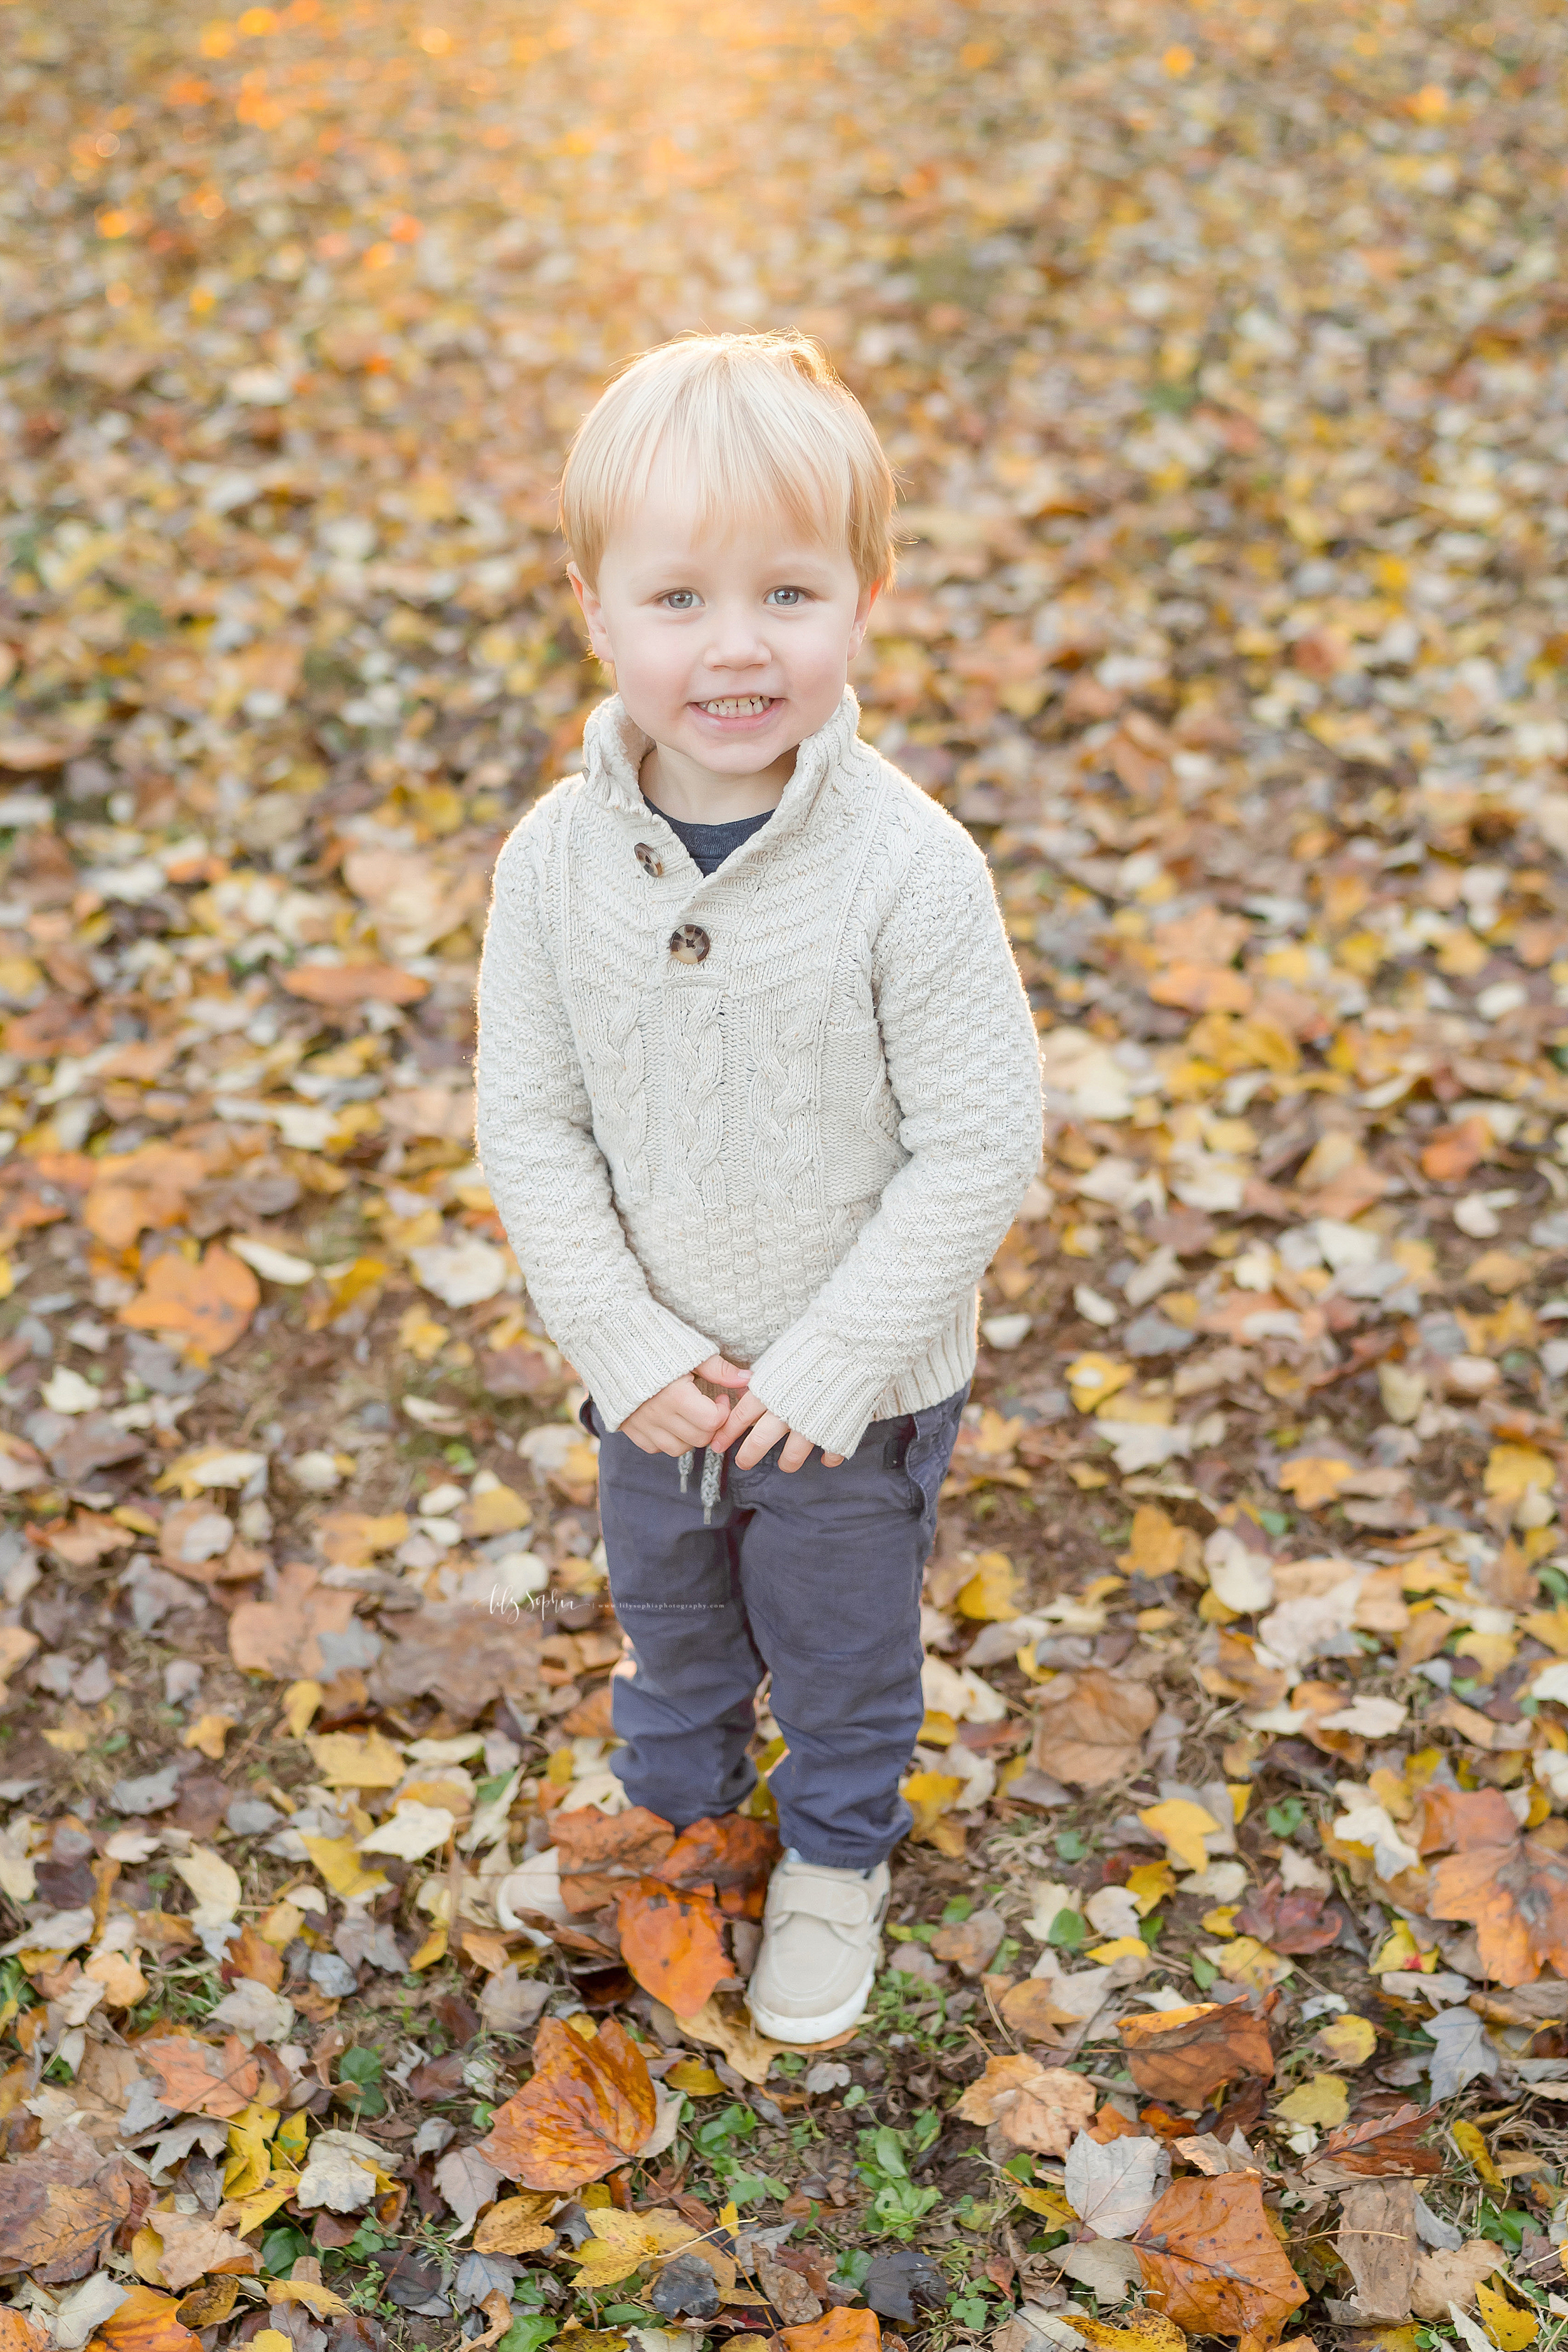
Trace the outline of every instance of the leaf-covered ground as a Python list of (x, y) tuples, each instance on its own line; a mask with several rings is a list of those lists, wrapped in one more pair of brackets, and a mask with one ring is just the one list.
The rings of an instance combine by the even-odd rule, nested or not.
[[(653, 2352), (783, 2333), (790, 2352), (869, 2352), (877, 2336), (1180, 2352), (1184, 2337), (1519, 2351), (1568, 2316), (1553, 2230), (1568, 2179), (1568, 1551), (1558, 1549), (1568, 1334), (1568, 443), (1563, 425), (1563, 23), (1546, 6), (833, 0), (622, 7), (315, 0), (206, 19), (180, 0), (10, 0), (0, 11), (5, 563), (0, 599), (1, 1666), (4, 2352), (360, 2351), (392, 2341)], [(817, 331), (870, 408), (902, 475), (908, 546), (857, 677), (866, 731), (970, 825), (989, 854), (1043, 1035), (1048, 1160), (987, 1280), (983, 1354), (928, 1578), (928, 1706), (874, 2015), (841, 2048), (802, 2055), (758, 2042), (737, 2003), (770, 1848), (766, 1811), (688, 1832), (612, 1809), (607, 1675), (618, 1654), (571, 1374), (538, 1328), (471, 1158), (470, 994), (489, 864), (509, 822), (572, 758), (601, 678), (582, 659), (551, 518), (563, 440), (617, 359), (682, 327), (788, 323)]]

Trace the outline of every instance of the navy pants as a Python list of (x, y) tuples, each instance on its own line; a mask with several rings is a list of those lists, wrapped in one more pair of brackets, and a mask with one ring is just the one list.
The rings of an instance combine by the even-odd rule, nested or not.
[(684, 1494), (674, 1457), (645, 1454), (622, 1433), (608, 1433), (590, 1400), (582, 1417), (600, 1440), (600, 1503), (613, 1602), (632, 1654), (632, 1671), (613, 1677), (614, 1767), (631, 1799), (679, 1827), (736, 1809), (757, 1781), (746, 1751), (755, 1727), (754, 1697), (765, 1674), (771, 1675), (770, 1706), (789, 1750), (769, 1776), (783, 1842), (813, 1864), (867, 1869), (884, 1860), (913, 1818), (898, 1790), (923, 1720), (919, 1610), (923, 1570), (935, 1534), (937, 1501), (967, 1390), (929, 1409), (870, 1423), (858, 1449), (837, 1468), (825, 1468), (817, 1451), (799, 1472), (781, 1472), (776, 1448), (749, 1470), (725, 1457), (722, 1493), (705, 1526), (700, 1452)]

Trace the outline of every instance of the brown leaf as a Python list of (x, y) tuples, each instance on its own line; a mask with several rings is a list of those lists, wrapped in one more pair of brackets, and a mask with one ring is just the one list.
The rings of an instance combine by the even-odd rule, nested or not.
[(232, 2271), (214, 2277), (205, 2284), (187, 2294), (179, 2304), (177, 2316), (183, 2326), (198, 2331), (219, 2325), (230, 2315), (238, 2295), (237, 2278)]
[(604, 1815), (594, 1806), (581, 1806), (552, 1814), (549, 1832), (559, 1853), (562, 1899), (573, 1915), (586, 1917), (617, 1898), (616, 1880), (637, 1877), (656, 1872), (676, 1840), (673, 1825), (644, 1808), (634, 1805), (615, 1815)]
[(314, 1679), (324, 1670), (319, 1635), (345, 1632), (353, 1615), (354, 1592), (321, 1587), (316, 1570), (307, 1562), (290, 1561), (280, 1570), (274, 1599), (243, 1601), (235, 1611), (229, 1623), (230, 1652), (236, 1667), (283, 1680)]
[(657, 2104), (643, 2054), (618, 2023), (608, 2020), (588, 2042), (556, 2019), (542, 2021), (535, 2043), (535, 2073), (529, 2084), (497, 2111), (491, 2130), (478, 2150), (504, 2177), (535, 2189), (571, 2190), (611, 2171), (637, 2151), (653, 2131)]
[(1494, 1146), (1490, 1123), (1478, 1113), (1433, 1135), (1419, 1157), (1422, 1173), (1435, 1181), (1458, 1181), (1470, 1173), (1481, 1160), (1492, 1156)]
[(1476, 2239), (1453, 2251), (1421, 2251), (1414, 2269), (1411, 2306), (1417, 2318), (1428, 2321), (1448, 2321), (1450, 2301), (1468, 2311), (1476, 2308), (1478, 2285), (1498, 2271), (1507, 2272), (1508, 2259), (1502, 2248), (1490, 2240)]
[(648, 1865), (653, 1875), (681, 1889), (711, 1889), (727, 1916), (761, 1919), (769, 1877), (782, 1850), (773, 1823), (732, 1813), (698, 1820), (684, 1830), (660, 1863)]
[(174, 2037), (141, 2043), (139, 2054), (160, 2076), (158, 2096), (163, 2105), (178, 2112), (228, 2117), (237, 2115), (256, 2095), (262, 2077), (261, 2061), (235, 2035), (229, 2035), (220, 2049), (194, 2038)]
[(131, 2190), (124, 2165), (118, 2158), (103, 2156), (82, 2133), (68, 2126), (36, 2153), (24, 2156), (5, 2168), (5, 2195), (0, 2201), (0, 2272), (28, 2268), (43, 2284), (62, 2284), (81, 2277), (95, 2267), (131, 2209)]
[(444, 1603), (395, 1620), (385, 1629), (397, 1636), (388, 1641), (369, 1677), (370, 1694), (379, 1706), (401, 1706), (413, 1698), (434, 1696), (457, 1723), (468, 1724), (489, 1704), (509, 1694), (528, 1695), (536, 1686), (540, 1628), (531, 1612), (514, 1624), (490, 1616), (486, 1609)]
[(1407, 2178), (1364, 2181), (1344, 2192), (1335, 2248), (1354, 2280), (1357, 2316), (1364, 2322), (1403, 2324), (1408, 2319), (1417, 2246), (1415, 2221), (1416, 2184)]
[(1259, 2175), (1249, 2173), (1173, 2182), (1136, 2232), (1133, 2243), (1142, 2267), (1148, 2302), (1189, 2333), (1241, 2337), (1245, 2347), (1276, 2343), (1284, 2318), (1307, 2300), (1307, 2291), (1293, 2271), (1271, 2227)]
[(144, 1229), (164, 1229), (183, 1221), (191, 1194), (208, 1174), (208, 1164), (203, 1154), (160, 1142), (96, 1162), (96, 1172), (83, 1205), (82, 1219), (88, 1230), (115, 1251), (126, 1251)]
[(1200, 2110), (1218, 2088), (1243, 2074), (1272, 2079), (1273, 2057), (1266, 2025), (1241, 2002), (1222, 2004), (1196, 2004), (1185, 2009), (1124, 2019), (1119, 2031), (1134, 2083), (1142, 2094), (1194, 2114)]
[(176, 2211), (160, 2210), (148, 2217), (162, 2246), (157, 2267), (164, 2286), (181, 2293), (212, 2272), (221, 2271), (232, 2275), (251, 2275), (260, 2267), (256, 2252), (204, 2213), (182, 2214)]
[(1519, 1823), (1500, 1789), (1488, 1788), (1471, 1791), (1431, 1787), (1423, 1791), (1421, 1828), (1416, 1848), (1423, 1855), (1451, 1851), (1468, 1852), (1482, 1846), (1511, 1846), (1519, 1835)]
[(1418, 2145), (1421, 2133), (1430, 2126), (1439, 2112), (1436, 2106), (1424, 2112), (1409, 2103), (1389, 2114), (1340, 2126), (1303, 2168), (1314, 2185), (1338, 2185), (1342, 2175), (1344, 2179), (1395, 2177), (1430, 2177), (1441, 2172), (1444, 2160), (1437, 2150)]
[(1326, 1948), (1336, 1941), (1345, 1916), (1338, 1906), (1326, 1906), (1323, 1892), (1306, 1888), (1284, 1894), (1277, 1877), (1253, 1892), (1237, 1912), (1233, 1924), (1234, 1932), (1250, 1935), (1278, 1952), (1301, 1955)]
[(1142, 1744), (1158, 1712), (1158, 1699), (1148, 1683), (1091, 1668), (1057, 1675), (1038, 1693), (1035, 1702), (1040, 1713), (1031, 1758), (1036, 1765), (1060, 1780), (1093, 1790), (1132, 1773), (1140, 1762)]
[(971, 1914), (967, 1919), (940, 1928), (932, 1939), (930, 1948), (939, 1960), (957, 1967), (966, 1976), (977, 1977), (988, 1968), (1006, 1932), (1006, 1922), (998, 1912), (984, 1908)]
[(617, 1915), (622, 1958), (637, 1983), (682, 2018), (700, 2010), (719, 1984), (735, 1973), (725, 1948), (722, 1915), (711, 1898), (678, 1890), (646, 1875), (620, 1895)]
[(282, 1953), (259, 1934), (251, 1920), (243, 1922), (238, 1937), (226, 1946), (219, 1973), (225, 1984), (231, 1987), (237, 1979), (243, 1978), (261, 1983), (269, 1990), (277, 1990), (282, 1984), (284, 1967)]
[(119, 1311), (118, 1319), (133, 1328), (152, 1331), (182, 1346), (197, 1348), (208, 1358), (223, 1353), (245, 1334), (260, 1301), (259, 1283), (249, 1266), (219, 1243), (209, 1246), (198, 1264), (173, 1251), (153, 1261), (141, 1293)]

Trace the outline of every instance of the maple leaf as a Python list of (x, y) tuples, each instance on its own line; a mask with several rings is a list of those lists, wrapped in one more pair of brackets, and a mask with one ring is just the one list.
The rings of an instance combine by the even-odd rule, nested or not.
[(1307, 2300), (1307, 2291), (1292, 2269), (1271, 2227), (1258, 2175), (1248, 2173), (1174, 2182), (1145, 2219), (1134, 2240), (1149, 2302), (1189, 2334), (1239, 2336), (1244, 2352), (1276, 2342), (1283, 2318)]
[(534, 2046), (535, 2072), (528, 2084), (497, 2111), (489, 2134), (478, 2145), (479, 2151), (504, 2177), (535, 2189), (570, 2190), (602, 2177), (636, 2153), (653, 2132), (658, 2106), (642, 2053), (616, 2021), (607, 2021), (591, 2040), (585, 2040), (555, 2019), (542, 2021)]
[(1092, 2084), (1063, 2067), (1048, 2068), (1027, 2055), (1005, 2055), (989, 2058), (983, 2075), (965, 2091), (956, 2112), (966, 2121), (997, 2125), (1015, 2147), (1058, 2157), (1066, 2157), (1073, 2137), (1092, 2118), (1095, 2103)]
[(183, 2036), (142, 2042), (137, 2053), (152, 2066), (159, 2077), (158, 2098), (172, 2111), (225, 2117), (238, 2116), (255, 2097), (262, 2079), (261, 2063), (235, 2035), (229, 2035), (220, 2050), (208, 2042)]
[(1219, 2086), (1243, 2074), (1272, 2079), (1273, 2055), (1265, 2023), (1240, 2002), (1197, 2005), (1123, 2020), (1119, 2031), (1133, 2079), (1143, 2095), (1197, 2113)]

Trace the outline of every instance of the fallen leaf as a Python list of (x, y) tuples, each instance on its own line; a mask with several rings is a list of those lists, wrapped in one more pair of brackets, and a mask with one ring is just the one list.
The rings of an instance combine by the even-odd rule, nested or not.
[(318, 2317), (334, 2316), (350, 2308), (340, 2295), (319, 2281), (291, 2277), (269, 2281), (267, 2289), (268, 2305), (275, 2308), (293, 2305), (300, 2305)]
[(237, 2275), (249, 2275), (260, 2267), (256, 2252), (211, 2218), (202, 2213), (182, 2214), (176, 2211), (157, 2211), (148, 2217), (150, 2225), (155, 2230), (161, 2244), (158, 2265), (162, 2284), (174, 2292), (182, 2292), (210, 2273), (220, 2270)]
[(1142, 1743), (1158, 1714), (1158, 1699), (1148, 1684), (1092, 1668), (1056, 1675), (1034, 1697), (1040, 1714), (1031, 1754), (1035, 1766), (1060, 1780), (1092, 1790), (1131, 1775), (1142, 1761)]
[(983, 2075), (965, 2091), (956, 2111), (964, 2121), (998, 2126), (1004, 2137), (1018, 2147), (1064, 2158), (1074, 2137), (1092, 2118), (1095, 2103), (1093, 2087), (1084, 2077), (1061, 2067), (1046, 2067), (1031, 2057), (1011, 2054), (988, 2058)]
[(556, 2233), (547, 2218), (558, 2200), (552, 2193), (543, 2192), (511, 2196), (495, 2204), (479, 2219), (473, 2240), (476, 2252), (513, 2256), (540, 2251), (553, 2244)]
[(782, 1849), (774, 1824), (733, 1813), (718, 1818), (705, 1817), (685, 1828), (659, 1861), (644, 1865), (653, 1876), (682, 1889), (712, 1890), (727, 1916), (760, 1920), (769, 1878)]
[(1506, 2254), (1495, 2242), (1477, 2238), (1453, 2251), (1427, 2250), (1421, 2252), (1416, 2263), (1411, 2293), (1411, 2308), (1418, 2318), (1429, 2321), (1448, 2321), (1451, 2303), (1465, 2308), (1475, 2308), (1479, 2282), (1506, 2268)]
[(766, 2081), (774, 2060), (786, 2046), (758, 2032), (744, 2003), (732, 2001), (728, 1997), (715, 1995), (697, 2012), (677, 2019), (684, 2039), (717, 2049), (746, 2082), (759, 2085)]
[(1343, 2078), (1330, 2074), (1313, 2074), (1280, 2101), (1274, 2112), (1293, 2125), (1309, 2125), (1321, 2129), (1333, 2129), (1343, 2124), (1348, 2112), (1349, 2086)]
[(657, 2208), (626, 2214), (611, 2208), (595, 2208), (591, 2217), (593, 2234), (576, 2248), (573, 2258), (579, 2264), (577, 2285), (596, 2292), (623, 2280), (643, 2265), (658, 2266), (680, 2251), (689, 2249), (716, 2273), (722, 2263), (732, 2289), (736, 2279), (735, 2264), (719, 2249), (702, 2241), (698, 2231), (671, 2210)]
[(1189, 2334), (1239, 2336), (1254, 2347), (1276, 2341), (1281, 2321), (1307, 2300), (1307, 2291), (1292, 2269), (1271, 2227), (1258, 2174), (1174, 2181), (1145, 2221), (1134, 2241), (1149, 2301)]
[(492, 2166), (475, 2146), (451, 2150), (438, 2160), (434, 2170), (435, 2184), (465, 2231), (472, 2227), (482, 2209), (492, 2201), (503, 2176)]
[(1370, 2021), (1353, 2012), (1348, 2012), (1322, 2025), (1313, 2038), (1313, 2049), (1334, 2066), (1358, 2067), (1374, 2054), (1377, 2040), (1376, 2029)]
[(131, 2285), (113, 2314), (99, 2325), (97, 2338), (112, 2352), (200, 2352), (200, 2338), (180, 2316), (183, 2305), (178, 2296), (160, 2292), (145, 2284)]
[(547, 2018), (540, 2024), (535, 2044), (535, 2072), (529, 2083), (497, 2111), (489, 2134), (477, 2147), (501, 2175), (535, 2189), (571, 2190), (605, 2175), (636, 2153), (653, 2130), (658, 2107), (642, 2053), (615, 2021), (607, 2021), (591, 2041), (585, 2041), (557, 2020)]
[(242, 1887), (238, 1874), (211, 1847), (196, 1845), (187, 1853), (173, 1857), (173, 1868), (195, 1898), (196, 1906), (192, 1916), (196, 1926), (218, 1926), (234, 1918), (241, 1902)]
[(1135, 2307), (1124, 2314), (1114, 2325), (1092, 2317), (1081, 2310), (1074, 2310), (1071, 2326), (1096, 2352), (1186, 2352), (1186, 2338), (1173, 2321), (1147, 2308)]
[(1179, 1866), (1190, 1872), (1201, 1872), (1207, 1865), (1206, 1836), (1218, 1832), (1222, 1825), (1202, 1806), (1186, 1799), (1172, 1798), (1139, 1811), (1138, 1820), (1166, 1843)]
[(1536, 2340), (1541, 2324), (1533, 2309), (1515, 2303), (1489, 2280), (1479, 2281), (1476, 2291), (1477, 2310), (1490, 2342), (1501, 2352), (1525, 2352), (1525, 2347)]
[(733, 1970), (724, 1946), (723, 1916), (714, 1902), (701, 1895), (683, 1893), (657, 1879), (643, 1877), (619, 1897), (617, 1918), (622, 1958), (638, 1984), (680, 2016), (696, 2012)]
[(1268, 2082), (1273, 2074), (1273, 2055), (1265, 2024), (1241, 2002), (1203, 2004), (1124, 2020), (1119, 2030), (1129, 2069), (1140, 2093), (1186, 2113), (1197, 2113), (1221, 2085), (1248, 2074)]
[(1344, 2191), (1335, 2248), (1354, 2278), (1358, 2321), (1401, 2324), (1408, 2320), (1417, 2251), (1415, 2225), (1416, 2186), (1408, 2178), (1364, 2181)]
[(193, 2038), (179, 2036), (141, 2042), (137, 2053), (158, 2075), (157, 2095), (162, 2103), (175, 2112), (225, 2117), (237, 2116), (255, 2098), (262, 2079), (261, 2062), (232, 2033), (220, 2047)]
[(1349, 2123), (1333, 2133), (1322, 2147), (1309, 2160), (1306, 2170), (1314, 2186), (1342, 2186), (1356, 2179), (1403, 2176), (1416, 2178), (1434, 2176), (1443, 2170), (1443, 2160), (1437, 2149), (1420, 2145), (1420, 2134), (1430, 2126), (1438, 2112), (1437, 2106), (1423, 2112), (1408, 2103), (1389, 2115), (1371, 2116), (1359, 2123)]
[(789, 2352), (876, 2352), (882, 2341), (881, 2327), (874, 2312), (847, 2308), (832, 2308), (812, 2322), (780, 2329), (778, 2338)]
[(241, 1601), (229, 1620), (229, 1646), (234, 1664), (241, 1669), (285, 1681), (307, 1681), (325, 1672), (319, 1637), (324, 1633), (343, 1633), (353, 1617), (355, 1596), (351, 1591), (329, 1590), (320, 1585), (317, 1570), (307, 1563), (292, 1561), (280, 1570), (273, 1600)]
[(294, 2201), (303, 2210), (327, 2210), (345, 2213), (364, 2210), (375, 2195), (382, 2154), (378, 2145), (351, 2131), (329, 2130), (321, 2133), (311, 2142), (307, 2161), (294, 2188)]
[(1120, 2137), (1103, 2145), (1082, 2131), (1073, 2140), (1066, 2160), (1064, 2183), (1067, 2200), (1081, 2221), (1101, 2238), (1122, 2239), (1131, 2237), (1152, 2210), (1169, 2171), (1169, 2158), (1160, 2143), (1152, 2138)]
[(208, 1358), (225, 1352), (246, 1332), (260, 1302), (260, 1289), (252, 1270), (221, 1244), (213, 1244), (196, 1264), (173, 1251), (154, 1260), (141, 1295), (118, 1310), (118, 1319), (133, 1328), (151, 1331), (182, 1345), (198, 1349)]
[(5, 2168), (5, 2196), (0, 2202), (0, 2271), (30, 2270), (42, 2284), (57, 2284), (79, 2278), (98, 2266), (114, 2234), (131, 2210), (131, 2176), (118, 2157), (105, 2157), (75, 2127), (59, 2130), (36, 2152), (20, 2156)]
[(279, 984), (288, 994), (333, 1011), (368, 1002), (402, 1005), (420, 1002), (429, 992), (429, 981), (395, 966), (380, 963), (345, 963), (339, 964), (302, 963), (278, 974)]

